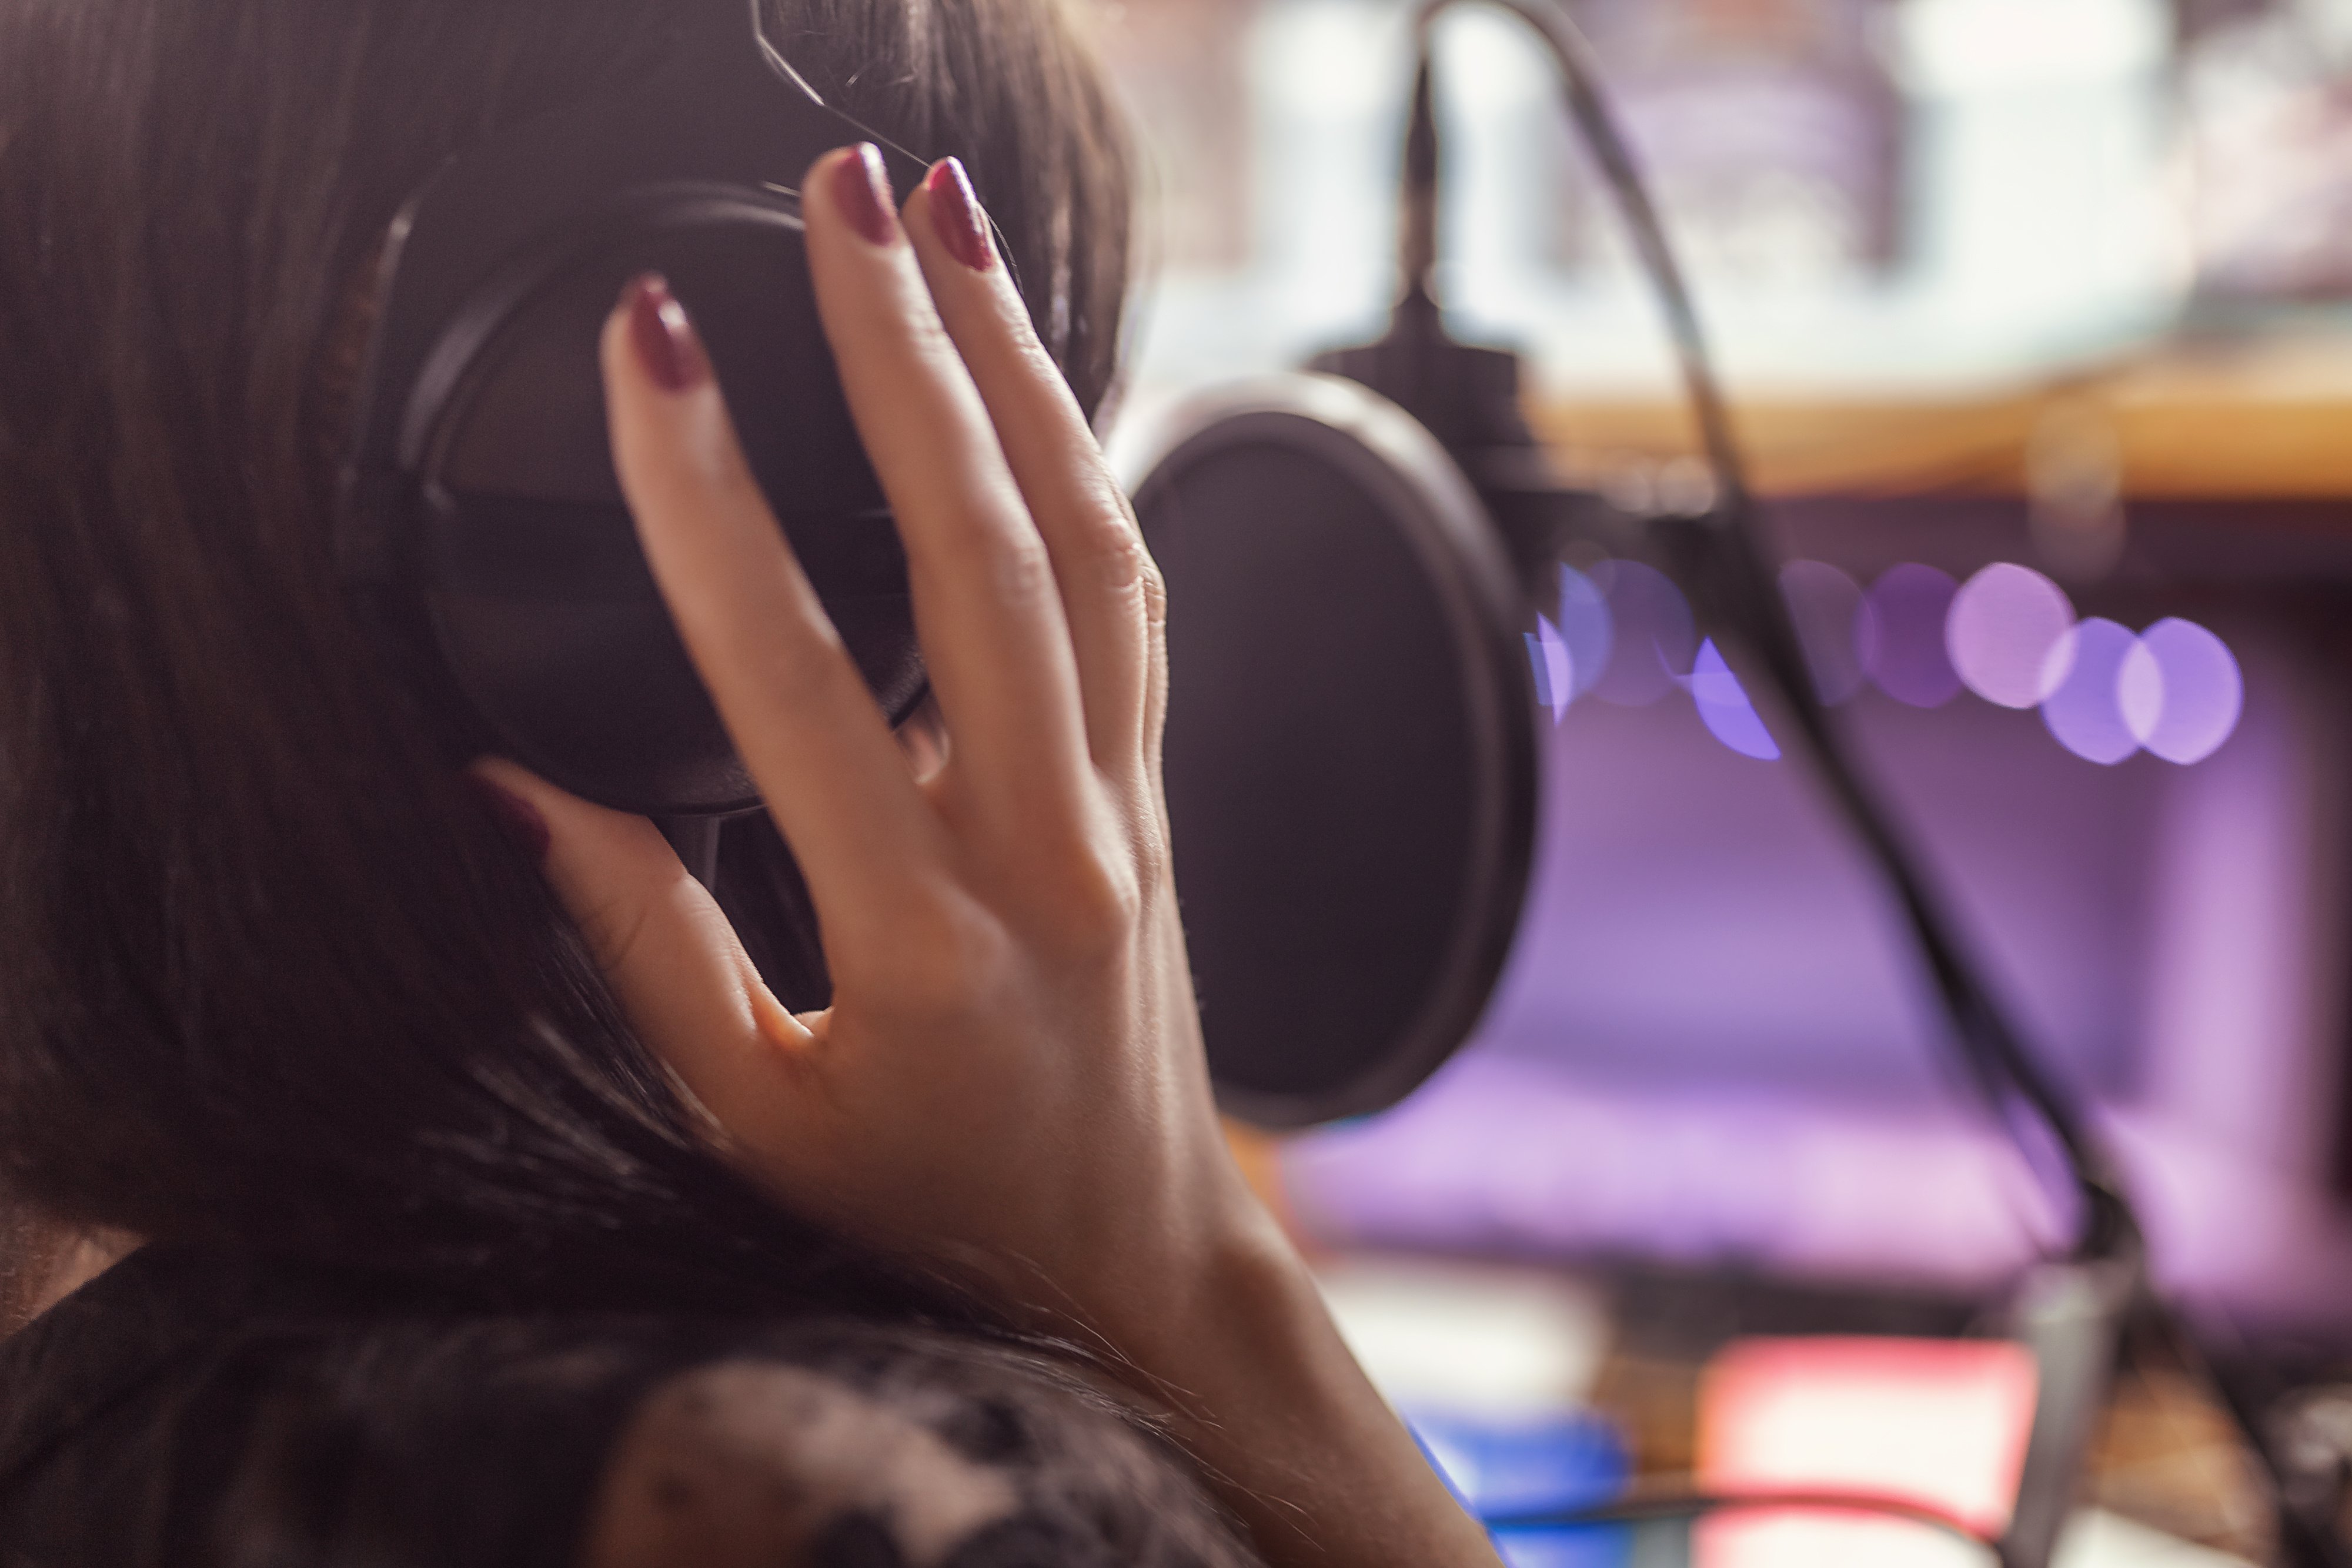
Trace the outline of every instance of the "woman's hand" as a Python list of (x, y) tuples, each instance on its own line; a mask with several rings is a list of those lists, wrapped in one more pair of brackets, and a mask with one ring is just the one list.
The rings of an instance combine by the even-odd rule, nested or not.
[(536, 801), (553, 831), (550, 870), (643, 1035), (709, 1111), (733, 1157), (784, 1200), (875, 1240), (985, 1267), (1012, 1301), (1108, 1319), (1257, 1217), (1223, 1152), (1207, 1083), (1172, 891), (1156, 751), (1165, 690), (1160, 580), (1078, 408), (1043, 349), (952, 172), (915, 193), (902, 226), (873, 193), (879, 163), (841, 153), (810, 173), (807, 239), (819, 300), (853, 412), (905, 538), (918, 627), (949, 742), (944, 762), (918, 777), (843, 648), (747, 468), (694, 327), (656, 279), (636, 284), (606, 326), (602, 354), (619, 470), (649, 560), (692, 657), (807, 878), (835, 991), (829, 1010), (796, 1019), (777, 1006), (711, 904), (651, 827), (500, 776)]
[(656, 280), (635, 286), (606, 326), (602, 354), (617, 465), (650, 563), (690, 654), (808, 882), (835, 992), (829, 1010), (794, 1019), (767, 991), (724, 917), (650, 823), (587, 805), (502, 762), (483, 770), (537, 808), (551, 830), (548, 870), (641, 1035), (708, 1112), (721, 1149), (784, 1203), (873, 1241), (980, 1270), (1012, 1311), (1098, 1335), (1162, 1385), (1179, 1387), (1194, 1437), (1265, 1537), (1306, 1530), (1327, 1562), (1389, 1560), (1344, 1549), (1354, 1533), (1404, 1558), (1479, 1543), (1341, 1349), (1296, 1258), (1235, 1171), (1215, 1120), (1172, 884), (1159, 750), (1167, 682), (1161, 581), (1079, 408), (1034, 334), (956, 165), (943, 164), (895, 217), (877, 155), (854, 149), (821, 159), (803, 183), (808, 246), (820, 308), (858, 428), (897, 517), (909, 562), (917, 623), (948, 743), (921, 768), (894, 738), (748, 471), (707, 359), (683, 310)]

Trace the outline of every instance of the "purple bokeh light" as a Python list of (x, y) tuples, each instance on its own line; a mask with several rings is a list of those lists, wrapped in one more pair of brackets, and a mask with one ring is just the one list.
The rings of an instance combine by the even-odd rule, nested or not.
[(1603, 596), (1615, 633), (1613, 651), (1604, 672), (1590, 689), (1605, 701), (1624, 706), (1647, 706), (1685, 683), (1697, 643), (1691, 611), (1680, 590), (1660, 571), (1636, 561), (1611, 560), (1601, 563), (1590, 576)]
[(1855, 623), (1854, 643), (1858, 662), (1886, 695), (1913, 706), (1930, 708), (1944, 706), (1961, 690), (1961, 681), (1945, 647), (1945, 624), (1958, 585), (1948, 574), (1924, 565), (1905, 562), (1882, 573), (1864, 595)]
[(1848, 702), (1862, 690), (1869, 678), (1856, 653), (1856, 623), (1863, 599), (1862, 588), (1846, 572), (1824, 562), (1795, 559), (1783, 567), (1779, 579), (1818, 695), (1824, 704), (1834, 706)]
[(2183, 767), (2203, 760), (2226, 742), (2235, 728), (2243, 707), (2243, 683), (2238, 662), (2220, 637), (2200, 625), (2178, 618), (2166, 618), (2147, 629), (2126, 657), (2119, 675), (2119, 706), (2135, 738), (2156, 756)]
[(1555, 723), (1561, 718), (1576, 694), (1572, 655), (1559, 631), (1548, 618), (1538, 615), (1536, 632), (1526, 634), (1535, 681), (1538, 704), (1549, 710)]
[(2140, 743), (2124, 712), (2121, 689), (2124, 667), (2140, 642), (2125, 626), (2101, 617), (2081, 621), (2049, 655), (2054, 665), (2063, 660), (2064, 674), (2041, 706), (2045, 725), (2059, 742), (2076, 756), (2103, 766), (2119, 763), (2137, 750)]
[(1944, 624), (1946, 648), (1958, 676), (1972, 692), (1999, 706), (2021, 710), (2037, 706), (2063, 682), (2072, 651), (2065, 635), (2074, 623), (2074, 610), (2062, 589), (2045, 575), (2021, 565), (1999, 561), (1981, 570), (1958, 590)]
[(1736, 674), (1730, 669), (1711, 638), (1697, 649), (1689, 685), (1702, 721), (1716, 738), (1736, 752), (1759, 760), (1777, 760), (1781, 751), (1751, 704)]
[(1557, 630), (1570, 659), (1572, 677), (1570, 701), (1589, 692), (1603, 678), (1612, 662), (1616, 631), (1606, 595), (1589, 576), (1563, 564), (1559, 572), (1560, 591)]

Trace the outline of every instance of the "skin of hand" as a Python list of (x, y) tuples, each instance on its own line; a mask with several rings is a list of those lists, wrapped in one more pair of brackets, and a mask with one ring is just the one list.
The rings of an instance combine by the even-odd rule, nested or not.
[(687, 314), (656, 278), (638, 281), (608, 321), (600, 345), (615, 457), (646, 553), (681, 635), (808, 882), (835, 992), (829, 1010), (794, 1018), (769, 993), (721, 913), (649, 821), (597, 808), (495, 758), (478, 771), (534, 809), (549, 829), (547, 870), (638, 1032), (706, 1113), (714, 1144), (783, 1203), (885, 1247), (915, 1251), (978, 1276), (1018, 1318), (1097, 1339), (1138, 1374), (1274, 1563), (1493, 1563), (1484, 1533), (1460, 1511), (1340, 1343), (1300, 1260), (1235, 1169), (1214, 1112), (1171, 877), (1160, 747), (1168, 682), (1163, 583), (1085, 418), (1033, 329), (956, 164), (941, 164), (896, 214), (877, 154), (850, 148), (819, 160), (802, 187), (812, 276), (850, 407), (899, 525), (943, 742), (910, 749), (890, 732), (744, 464), (722, 396)]

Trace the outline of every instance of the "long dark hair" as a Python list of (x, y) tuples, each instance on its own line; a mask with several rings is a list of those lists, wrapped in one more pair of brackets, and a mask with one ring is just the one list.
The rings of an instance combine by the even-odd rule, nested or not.
[[(121, 1229), (164, 1243), (278, 1255), (510, 1304), (815, 1306), (951, 1322), (986, 1317), (951, 1289), (781, 1215), (699, 1146), (669, 1082), (625, 1025), (525, 852), (506, 837), (362, 638), (330, 570), (326, 528), (374, 256), (396, 209), (453, 151), (646, 69), (658, 46), (658, 0), (33, 0), (0, 6), (0, 1193), (59, 1224)], [(1103, 89), (1055, 0), (773, 0), (770, 36), (832, 101), (916, 150), (959, 149), (1016, 249), (1045, 338), (1090, 409), (1111, 382), (1127, 280), (1127, 165)], [(781, 972), (809, 947), (788, 894), (736, 911)]]

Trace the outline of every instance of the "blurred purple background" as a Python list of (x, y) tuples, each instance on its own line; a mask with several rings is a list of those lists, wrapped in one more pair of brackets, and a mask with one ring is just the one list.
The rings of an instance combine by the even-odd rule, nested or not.
[[(2206, 366), (2243, 342), (2305, 344), (2285, 382), (2232, 382), (2231, 398), (2342, 394), (2343, 300), (2352, 294), (2352, 0), (1580, 0), (1738, 399), (1924, 404), (2042, 392), (2012, 499), (1887, 493), (1784, 506), (1791, 593), (1814, 668), (1925, 844), (2026, 1027), (2118, 1148), (2147, 1213), (2160, 1278), (2252, 1320), (2342, 1333), (2352, 1267), (2344, 1088), (2352, 697), (2343, 604), (2352, 582), (2352, 520), (2339, 499), (2152, 501), (2131, 491), (2117, 423), (2063, 393), (2145, 356)], [(1301, 1220), (1334, 1243), (1727, 1270), (1979, 1294), (2001, 1285), (2055, 1233), (2038, 1189), (1970, 1088), (1948, 1074), (1907, 946), (1874, 877), (1654, 572), (1584, 556), (1528, 653), (1553, 718), (1538, 884), (1503, 991), (1464, 1055), (1399, 1112), (1290, 1145), (1285, 1166)], [(1099, 0), (1105, 44), (1142, 118), (1160, 212), (1139, 342), (1137, 399), (1145, 402), (1372, 335), (1393, 293), (1393, 185), (1404, 96), (1407, 0)], [(1672, 394), (1655, 309), (1557, 112), (1550, 73), (1503, 19), (1471, 6), (1444, 30), (1439, 86), (1450, 151), (1441, 285), (1458, 333), (1525, 350), (1531, 399), (1586, 412)], [(2258, 417), (2231, 427), (2262, 454), (2292, 453)]]
[[(1619, 592), (1567, 592), (1547, 684), (1572, 691), (1551, 732), (1538, 875), (1508, 975), (1474, 1043), (1428, 1090), (1387, 1117), (1309, 1136), (1288, 1150), (1291, 1191), (1312, 1230), (1344, 1242), (1761, 1270), (1822, 1281), (1978, 1291), (1997, 1287), (2061, 1233), (1995, 1119), (1948, 1067), (1913, 952), (1880, 883), (1799, 764), (1761, 757), (1723, 714), (1664, 579), (1611, 562), (1579, 575)], [(2082, 616), (2056, 583), (2013, 560), (1949, 573), (1916, 560), (1865, 564), (1856, 577), (1813, 559), (1790, 573), (1817, 672), (1935, 866), (2030, 1036), (2115, 1143), (2145, 1207), (2159, 1276), (2177, 1291), (2273, 1324), (2336, 1322), (2352, 1281), (2352, 1231), (2338, 1194), (2341, 1148), (2343, 716), (2295, 620), (2248, 586), (2190, 594), (2211, 626), (2159, 612), (2180, 590), (2105, 594), (2106, 615)], [(1579, 618), (1621, 602), (1608, 669), (1589, 686), (1574, 678)], [(1930, 536), (1967, 548), (1956, 524)]]

